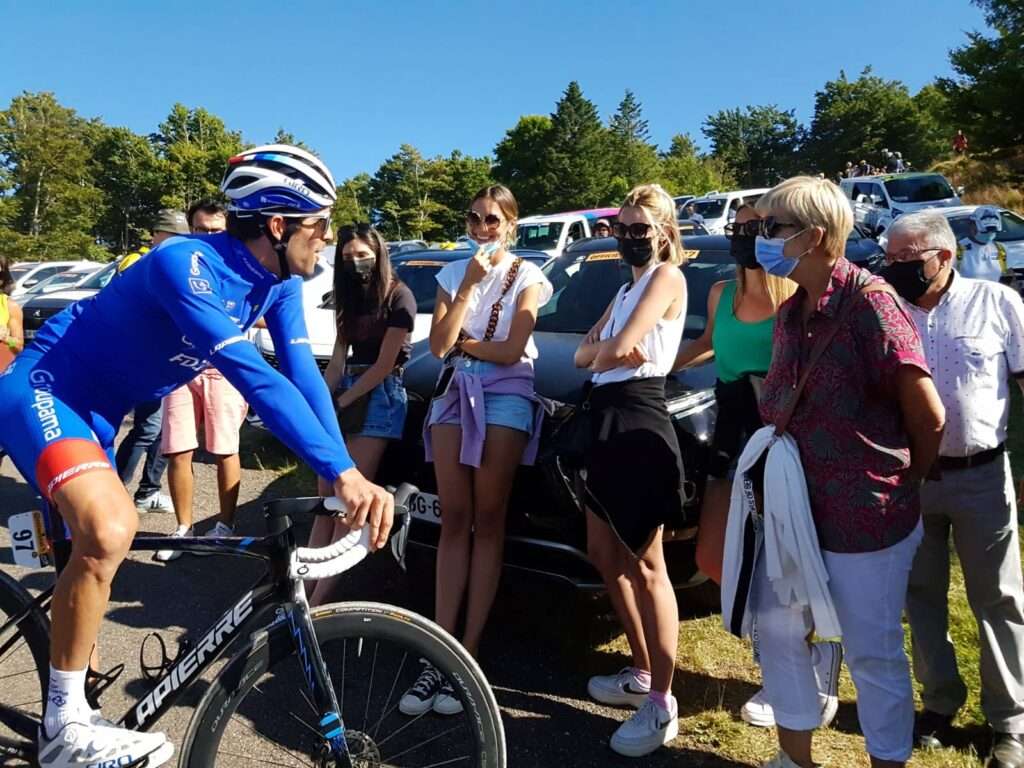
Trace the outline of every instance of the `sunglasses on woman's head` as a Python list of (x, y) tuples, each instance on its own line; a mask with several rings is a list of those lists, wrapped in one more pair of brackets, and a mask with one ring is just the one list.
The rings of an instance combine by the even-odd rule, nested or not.
[(647, 222), (636, 222), (628, 225), (618, 222), (613, 225), (612, 230), (613, 235), (618, 239), (625, 239), (627, 235), (633, 239), (641, 239), (648, 238), (652, 228)]
[(468, 210), (465, 215), (466, 222), (472, 226), (478, 226), (485, 225), (488, 227), (495, 227), (501, 224), (502, 221), (500, 217), (494, 214), (487, 214), (483, 216), (472, 210)]
[(760, 224), (760, 220), (755, 219), (740, 223), (732, 222), (725, 225), (724, 230), (726, 236), (731, 237), (734, 235), (755, 237), (761, 233)]

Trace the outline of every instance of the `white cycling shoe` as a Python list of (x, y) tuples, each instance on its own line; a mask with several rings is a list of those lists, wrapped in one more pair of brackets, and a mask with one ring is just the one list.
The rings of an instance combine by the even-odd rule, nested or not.
[(173, 754), (174, 747), (162, 732), (147, 733), (100, 724), (103, 719), (93, 716), (88, 723), (71, 722), (63, 726), (53, 738), (48, 738), (41, 727), (38, 738), (38, 763), (41, 768), (87, 768), (135, 765), (145, 758), (147, 768), (155, 768), (167, 762)]

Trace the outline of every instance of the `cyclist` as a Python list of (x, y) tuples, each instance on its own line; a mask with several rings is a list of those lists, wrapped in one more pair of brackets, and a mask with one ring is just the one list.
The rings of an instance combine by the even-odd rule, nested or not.
[[(113, 577), (128, 550), (138, 524), (135, 506), (113, 468), (112, 444), (122, 418), (136, 403), (161, 398), (213, 364), (247, 399), (271, 430), (318, 473), (321, 493), (333, 492), (347, 505), (354, 526), (370, 525), (372, 547), (384, 544), (393, 518), (393, 500), (383, 489), (367, 481), (354, 466), (340, 435), (330, 396), (312, 356), (303, 317), (300, 275), (310, 275), (330, 233), (330, 209), (336, 198), (335, 184), (327, 167), (313, 155), (288, 145), (267, 145), (231, 157), (221, 188), (229, 201), (228, 232), (207, 236), (170, 238), (104, 290), (55, 316), (0, 378), (0, 441), (28, 482), (60, 513), (71, 534), (71, 556), (60, 574), (53, 597), (50, 684), (39, 740), (39, 763), (50, 768), (134, 764), (146, 757), (151, 768), (165, 763), (174, 751), (164, 734), (119, 729), (88, 707), (84, 683)], [(274, 340), (281, 372), (274, 370), (245, 338), (247, 328), (264, 316)]]

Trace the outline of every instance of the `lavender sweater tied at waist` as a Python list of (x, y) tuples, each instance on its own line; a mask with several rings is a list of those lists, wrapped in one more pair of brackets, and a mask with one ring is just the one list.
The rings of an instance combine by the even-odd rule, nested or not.
[(486, 430), (485, 394), (505, 394), (522, 396), (535, 403), (534, 420), (530, 438), (523, 455), (522, 464), (532, 465), (536, 458), (545, 406), (543, 400), (534, 392), (534, 370), (531, 363), (521, 362), (480, 375), (468, 372), (456, 361), (454, 374), (448, 391), (440, 400), (440, 406), (435, 410), (432, 404), (423, 432), (426, 460), (431, 463), (433, 459), (430, 427), (435, 423), (443, 423), (453, 415), (457, 417), (462, 433), (460, 463), (476, 468), (480, 467)]

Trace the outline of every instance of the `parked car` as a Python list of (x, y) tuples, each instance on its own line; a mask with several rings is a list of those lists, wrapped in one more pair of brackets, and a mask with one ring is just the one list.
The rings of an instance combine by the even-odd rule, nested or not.
[(841, 179), (840, 187), (850, 202), (856, 222), (865, 226), (875, 235), (885, 230), (894, 220), (904, 213), (930, 208), (948, 208), (962, 205), (959, 194), (941, 173), (901, 173)]
[(426, 249), (429, 247), (426, 241), (422, 240), (403, 240), (399, 241), (390, 241), (386, 243), (388, 249), (389, 255), (393, 256), (408, 251), (412, 251)]
[(26, 289), (18, 294), (11, 297), (21, 303), (37, 296), (48, 294), (58, 291), (71, 289), (84, 282), (90, 276), (101, 269), (103, 264), (89, 262), (52, 275)]
[[(996, 234), (996, 241), (1004, 246), (1006, 250), (1007, 267), (1015, 274), (1020, 284), (1024, 285), (1024, 216), (1007, 209), (999, 208), (1002, 224), (1002, 230)], [(942, 212), (948, 220), (958, 241), (968, 236), (968, 223), (972, 214), (978, 206), (972, 205), (943, 209)]]
[(544, 251), (549, 257), (556, 258), (572, 243), (591, 236), (593, 220), (584, 212), (575, 212), (536, 216), (531, 216), (519, 220), (517, 228), (516, 248)]
[(726, 192), (712, 192), (690, 201), (686, 206), (693, 206), (694, 212), (709, 234), (724, 234), (726, 225), (735, 218), (735, 213), (742, 205), (755, 203), (769, 189), (763, 188), (738, 190)]
[(77, 301), (93, 296), (110, 282), (116, 272), (117, 263), (113, 262), (106, 265), (73, 287), (34, 297), (22, 305), (25, 340), (30, 341), (41, 326), (51, 317)]
[(13, 299), (18, 300), (24, 292), (52, 276), (72, 268), (96, 263), (82, 260), (74, 261), (23, 262), (12, 265), (10, 269), (14, 283), (11, 295)]

